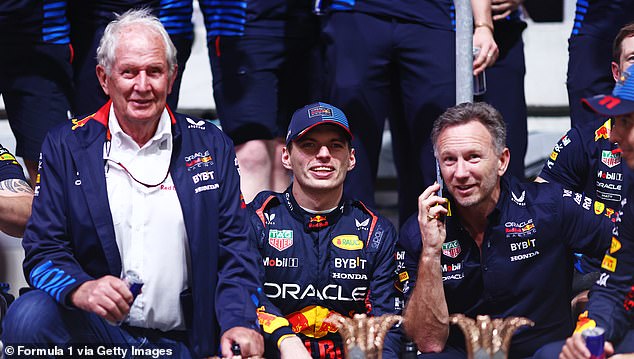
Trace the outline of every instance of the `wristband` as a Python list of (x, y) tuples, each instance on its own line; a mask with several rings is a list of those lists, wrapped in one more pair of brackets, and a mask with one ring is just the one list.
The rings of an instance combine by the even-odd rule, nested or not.
[(491, 32), (492, 33), (494, 32), (494, 28), (493, 25), (485, 22), (481, 22), (483, 23), (475, 23), (474, 25), (474, 29), (478, 28), (479, 27), (484, 27), (488, 28)]

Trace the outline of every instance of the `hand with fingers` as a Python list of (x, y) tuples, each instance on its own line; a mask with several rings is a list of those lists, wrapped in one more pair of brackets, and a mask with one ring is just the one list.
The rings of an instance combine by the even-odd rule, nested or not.
[(418, 203), (418, 221), (423, 244), (423, 253), (440, 254), (442, 250), (442, 244), (446, 237), (446, 228), (444, 219), (448, 212), (446, 206), (447, 200), (437, 195), (440, 188), (438, 182), (429, 187), (419, 196)]
[(262, 335), (255, 330), (244, 327), (233, 327), (225, 332), (222, 336), (220, 343), (223, 357), (228, 358), (232, 358), (234, 355), (232, 348), (235, 343), (239, 344), (242, 358), (254, 357), (259, 358), (264, 354), (264, 341)]
[(513, 11), (517, 10), (520, 5), (525, 1), (523, 0), (491, 0), (491, 7), (494, 21), (502, 20), (503, 19), (510, 15)]
[(473, 65), (473, 72), (474, 76), (478, 75), (488, 67), (492, 66), (498, 58), (499, 52), (498, 46), (494, 39), (492, 26), (479, 26), (476, 23), (473, 36), (473, 48), (480, 48), (479, 54), (474, 58)]
[(78, 308), (95, 314), (111, 322), (117, 322), (123, 320), (129, 312), (133, 299), (133, 295), (130, 291), (127, 284), (121, 279), (113, 276), (108, 275), (97, 279), (85, 282), (78, 287), (70, 296), (71, 303)]
[[(591, 354), (586, 345), (585, 340), (580, 333), (577, 333), (567, 339), (565, 343), (559, 356), (560, 359), (572, 359), (591, 358)], [(606, 341), (604, 347), (606, 357), (610, 356), (614, 353), (614, 349), (611, 343)]]

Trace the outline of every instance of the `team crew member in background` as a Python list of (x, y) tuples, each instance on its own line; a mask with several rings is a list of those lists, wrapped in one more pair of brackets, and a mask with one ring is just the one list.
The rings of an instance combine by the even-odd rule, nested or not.
[(31, 206), (33, 198), (33, 190), (26, 181), (21, 167), (12, 154), (0, 144), (0, 231), (15, 237), (21, 237), (31, 213)]
[(524, 45), (522, 35), (526, 25), (521, 7), (523, 0), (498, 0), (491, 3), (494, 31), (494, 38), (499, 48), (499, 56), (493, 65), (486, 69), (486, 92), (481, 96), (477, 96), (475, 100), (489, 103), (501, 113), (506, 124), (507, 132), (507, 146), (512, 154), (508, 167), (508, 173), (520, 179), (524, 179), (524, 161), (527, 148), (528, 135), (527, 122), (527, 110), (524, 85), (525, 68)]
[(622, 26), (634, 20), (634, 2), (630, 0), (577, 0), (574, 24), (569, 40), (568, 52), (569, 56), (567, 78), (567, 86), (570, 110), (571, 127), (595, 120), (597, 115), (583, 110), (581, 99), (599, 94), (610, 93), (614, 86), (614, 82), (607, 72), (612, 61), (617, 60), (610, 58), (610, 45)]
[(34, 182), (37, 172), (37, 163), (42, 144), (48, 130), (70, 118), (72, 87), (72, 53), (69, 34), (70, 28), (66, 14), (66, 0), (20, 0), (18, 1), (0, 1), (0, 69), (0, 93), (4, 101), (8, 119), (17, 143), (15, 154), (23, 158), (30, 178)]
[[(355, 165), (355, 153), (350, 143), (351, 135), (345, 115), (337, 108), (324, 103), (314, 103), (298, 110), (292, 115), (282, 159), (285, 168), (293, 172), (294, 180), (285, 193), (261, 192), (249, 206), (264, 267), (264, 291), (272, 305), (265, 305), (259, 312), (260, 322), (265, 333), (267, 359), (281, 355), (287, 358), (309, 357), (303, 346), (309, 349), (313, 358), (344, 358), (344, 344), (335, 326), (323, 321), (335, 312), (346, 317), (360, 312), (378, 316), (399, 313), (403, 304), (401, 294), (395, 287), (396, 268), (394, 247), (396, 240), (395, 230), (389, 221), (370, 210), (361, 202), (342, 197), (345, 176)], [(398, 329), (392, 329), (386, 340), (383, 358), (397, 358), (400, 347)], [(292, 349), (304, 352), (301, 356)]]
[[(170, 112), (165, 105), (177, 70), (175, 49), (160, 22), (146, 10), (130, 10), (107, 27), (99, 47), (97, 74), (103, 89), (112, 99), (93, 115), (51, 131), (44, 144), (32, 216), (23, 239), (25, 251), (24, 272), (33, 290), (20, 297), (10, 308), (4, 323), (4, 344), (125, 344), (147, 350), (158, 350), (167, 346), (175, 351), (164, 354), (182, 358), (215, 356), (221, 346), (223, 356), (230, 356), (232, 342), (240, 344), (243, 356), (262, 355), (263, 339), (258, 332), (256, 311), (259, 283), (257, 276), (257, 254), (249, 239), (251, 233), (240, 197), (237, 165), (231, 141), (212, 124)], [(136, 271), (145, 284), (136, 300), (121, 276), (130, 270)], [(123, 322), (120, 327), (106, 322)]]
[[(416, 199), (426, 186), (432, 184), (435, 178), (435, 164), (429, 136), (433, 122), (445, 109), (455, 104), (455, 15), (453, 0), (392, 1), (388, 0), (333, 0), (330, 5), (323, 32), (325, 44), (325, 68), (327, 80), (327, 100), (347, 113), (354, 136), (353, 145), (356, 151), (357, 164), (347, 177), (345, 189), (347, 195), (373, 207), (379, 156), (385, 121), (389, 117), (395, 164), (398, 176), (399, 219), (401, 223), (416, 211)], [(480, 54), (473, 62), (474, 73), (479, 73), (494, 63), (498, 55), (498, 48), (494, 41), (490, 0), (472, 0), (474, 23), (473, 46), (481, 49)]]
[(449, 328), (449, 314), (462, 313), (467, 316), (488, 315), (497, 318), (512, 316), (527, 317), (535, 322), (535, 327), (520, 329), (512, 339), (509, 358), (529, 357), (544, 344), (567, 336), (573, 325), (570, 308), (573, 250), (601, 257), (609, 245), (612, 223), (592, 199), (553, 184), (524, 183), (510, 176), (505, 176), (510, 154), (505, 145), (505, 126), (500, 114), (489, 105), (482, 103), (463, 103), (447, 110), (434, 124), (432, 138), (446, 190), (441, 198), (438, 194), (442, 187), (437, 183), (427, 188), (419, 198), (419, 213), (408, 220), (401, 230), (399, 244), (405, 251), (405, 269), (410, 280), (406, 287), (411, 287), (405, 311), (405, 331), (416, 343), (420, 351), (464, 356), (464, 339), (456, 327)]
[(193, 8), (193, 0), (160, 0), (159, 19), (164, 26), (170, 37), (177, 51), (178, 74), (175, 79), (172, 91), (168, 96), (167, 101), (168, 106), (173, 110), (177, 109), (182, 78), (185, 70), (186, 63), (190, 56), (194, 39), (194, 26), (192, 22)]
[(74, 89), (72, 106), (75, 114), (80, 115), (92, 113), (108, 101), (108, 96), (103, 91), (95, 74), (95, 69), (97, 64), (96, 51), (105, 28), (110, 22), (116, 18), (117, 14), (121, 14), (130, 9), (138, 9), (142, 8), (151, 9), (153, 15), (157, 16), (161, 0), (93, 0), (89, 1), (75, 0), (68, 0), (68, 14), (71, 25), (71, 40), (74, 52), (73, 67), (73, 73)]
[[(577, 124), (566, 133), (554, 147), (537, 180), (559, 183), (565, 187), (579, 193), (583, 193), (591, 198), (604, 204), (607, 212), (612, 213), (620, 209), (622, 200), (627, 192), (627, 185), (632, 179), (632, 173), (625, 164), (621, 163), (621, 154), (616, 150), (618, 146), (610, 141), (612, 119), (596, 115), (592, 121)], [(634, 24), (628, 24), (621, 29), (614, 39), (613, 48), (612, 76), (615, 82), (634, 61)], [(589, 289), (599, 276), (600, 259), (590, 261), (587, 257), (583, 257), (576, 262), (575, 267), (582, 277), (575, 274), (575, 281), (573, 285), (573, 292)]]
[[(615, 353), (634, 353), (634, 210), (632, 206), (634, 199), (632, 189), (628, 188), (627, 194), (622, 201), (623, 207), (618, 220), (618, 225), (612, 237), (612, 243), (601, 264), (601, 275), (591, 290), (589, 301), (586, 306), (587, 311), (580, 315), (574, 335), (565, 342), (554, 343), (546, 347), (538, 353), (538, 358), (591, 358), (581, 334), (583, 330), (597, 326), (605, 329), (606, 353), (609, 356)], [(634, 78), (627, 69), (620, 73), (618, 81), (611, 95), (600, 95), (583, 100), (586, 105), (600, 115), (613, 118), (611, 125), (610, 141), (618, 144), (621, 157), (629, 169), (634, 168)]]
[(209, 56), (212, 68), (214, 96), (220, 122), (224, 130), (234, 142), (241, 170), (241, 188), (246, 201), (250, 202), (260, 192), (266, 190), (281, 192), (287, 188), (290, 182), (289, 174), (279, 161), (288, 125), (288, 120), (296, 109), (319, 98), (320, 84), (323, 74), (320, 70), (318, 41), (320, 32), (318, 17), (311, 12), (313, 0), (288, 1), (284, 0), (229, 0), (221, 2), (214, 0), (199, 0), (206, 24)]

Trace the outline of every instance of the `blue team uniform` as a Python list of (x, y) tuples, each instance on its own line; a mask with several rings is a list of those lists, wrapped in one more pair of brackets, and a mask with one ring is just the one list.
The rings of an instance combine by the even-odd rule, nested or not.
[(435, 180), (435, 161), (429, 137), (434, 120), (448, 108), (455, 105), (455, 11), (451, 0), (392, 1), (378, 0), (334, 0), (331, 4), (324, 23), (326, 91), (326, 101), (342, 109), (349, 119), (357, 161), (355, 168), (347, 176), (345, 190), (348, 197), (358, 199), (373, 207), (379, 155), (385, 120), (389, 117), (395, 165), (398, 173), (399, 215), (401, 222), (416, 211), (416, 197)]
[[(318, 215), (305, 212), (295, 200), (290, 189), (283, 193), (261, 192), (249, 205), (251, 219), (256, 235), (263, 265), (264, 293), (270, 302), (259, 311), (260, 322), (265, 334), (267, 351), (265, 358), (278, 358), (277, 342), (284, 335), (298, 333), (316, 359), (334, 359), (343, 358), (344, 346), (335, 326), (322, 322), (334, 312), (344, 316), (363, 313), (373, 316), (400, 313), (403, 304), (402, 295), (395, 287), (396, 277), (395, 247), (396, 231), (388, 220), (373, 213), (358, 201), (342, 200), (338, 207), (330, 213)], [(393, 329), (386, 340), (384, 358), (399, 358), (400, 343), (398, 331)]]
[(602, 274), (590, 293), (590, 299), (586, 307), (587, 311), (587, 318), (595, 321), (596, 325), (606, 329), (605, 339), (617, 344), (616, 351), (622, 353), (629, 353), (634, 352), (634, 218), (634, 212), (632, 200), (634, 196), (629, 195), (624, 202), (624, 207), (620, 214), (610, 249), (605, 255), (602, 262)]
[(289, 119), (295, 110), (315, 100), (319, 89), (320, 78), (318, 56), (319, 22), (317, 17), (311, 13), (311, 1), (259, 0), (199, 0), (206, 24), (209, 55), (212, 69), (214, 96), (220, 121), (223, 129), (232, 139), (236, 145), (252, 140), (284, 137)]
[(70, 29), (66, 13), (66, 0), (12, 0), (0, 2), (0, 79), (0, 93), (3, 97), (9, 121), (17, 142), (16, 155), (32, 161), (37, 161), (42, 143), (49, 129), (69, 118), (70, 100), (72, 93), (72, 52), (69, 35)]
[(515, 11), (505, 18), (494, 22), (494, 38), (499, 50), (499, 55), (494, 65), (485, 69), (487, 90), (483, 96), (476, 96), (475, 100), (489, 103), (501, 113), (506, 124), (507, 132), (507, 145), (511, 154), (508, 172), (518, 178), (524, 178), (524, 161), (527, 149), (528, 134), (527, 123), (527, 108), (524, 89), (525, 67), (524, 45), (522, 35), (526, 25), (522, 18), (520, 11)]
[(97, 64), (96, 51), (106, 26), (116, 18), (116, 14), (122, 14), (126, 11), (133, 8), (150, 8), (155, 16), (159, 15), (160, 0), (70, 0), (68, 10), (72, 30), (71, 39), (75, 53), (73, 64), (74, 78), (74, 86), (73, 109), (76, 114), (86, 114), (104, 105), (108, 100), (99, 83), (95, 70)]
[[(632, 172), (626, 165), (622, 163), (620, 154), (617, 150), (618, 146), (609, 141), (611, 126), (611, 119), (603, 120), (580, 124), (569, 130), (567, 134), (562, 137), (554, 147), (541, 172), (540, 177), (550, 182), (557, 182), (565, 187), (584, 194), (605, 205), (607, 211), (618, 211), (627, 188), (627, 183), (632, 181)], [(583, 274), (598, 271), (600, 260), (583, 257), (575, 265), (576, 269)]]
[(614, 39), (621, 27), (634, 20), (634, 2), (630, 0), (577, 0), (574, 25), (569, 40), (569, 57), (567, 77), (567, 85), (571, 119), (572, 126), (597, 119), (596, 115), (583, 109), (581, 99), (599, 94), (610, 93), (615, 85), (611, 74), (610, 67), (611, 61), (619, 59), (612, 59), (612, 44)]
[[(173, 148), (170, 172), (181, 205), (190, 251), (190, 289), (180, 295), (187, 325), (188, 345), (194, 357), (208, 357), (218, 354), (220, 334), (234, 326), (257, 328), (256, 308), (258, 288), (257, 252), (251, 245), (246, 209), (240, 197), (237, 164), (231, 141), (211, 123), (171, 113)], [(107, 123), (110, 106), (110, 101), (94, 115), (58, 128), (49, 134), (43, 146), (39, 179), (35, 189), (33, 213), (23, 239), (25, 251), (24, 272), (30, 285), (39, 290), (21, 297), (12, 306), (4, 322), (4, 343), (25, 342), (24, 337), (14, 338), (20, 325), (29, 336), (28, 324), (37, 325), (60, 309), (57, 305), (48, 313), (46, 307), (30, 308), (28, 298), (52, 297), (59, 305), (70, 308), (69, 294), (84, 282), (107, 275), (120, 276), (122, 267), (120, 254), (117, 247), (107, 194), (103, 154), (107, 133)], [(67, 337), (62, 334), (58, 342), (63, 344)], [(203, 172), (214, 176), (198, 176)]]
[(193, 0), (160, 0), (160, 8), (158, 16), (165, 28), (177, 50), (177, 59), (178, 69), (177, 76), (172, 87), (172, 92), (168, 95), (167, 102), (170, 108), (177, 110), (178, 102), (182, 77), (185, 70), (187, 60), (189, 59), (194, 39), (194, 27), (192, 22), (193, 8)]
[[(577, 323), (576, 333), (597, 326), (605, 329), (604, 339), (613, 343), (616, 354), (634, 353), (634, 281), (632, 273), (634, 273), (634, 210), (632, 206), (633, 192), (629, 191), (628, 195), (623, 201), (622, 209), (616, 219), (617, 224), (612, 235), (611, 244), (601, 263), (601, 274), (589, 293), (590, 298), (586, 306), (586, 312), (582, 313)], [(545, 359), (558, 358), (565, 341), (562, 340), (543, 347), (534, 357), (536, 359)]]
[(0, 182), (6, 180), (14, 179), (18, 179), (26, 181), (23, 172), (22, 168), (13, 155), (5, 148), (0, 144)]
[[(447, 235), (440, 258), (444, 289), (449, 313), (462, 313), (469, 317), (485, 314), (495, 318), (504, 318), (510, 316), (523, 316), (535, 321), (535, 327), (519, 329), (512, 339), (510, 357), (515, 358), (529, 357), (541, 346), (552, 341), (566, 338), (573, 329), (570, 307), (573, 251), (581, 252), (600, 257), (609, 245), (612, 223), (604, 208), (591, 199), (555, 184), (524, 183), (506, 175), (501, 181), (501, 194), (495, 209), (488, 217), (489, 223), (480, 249), (457, 218), (451, 215), (446, 217)], [(405, 266), (409, 280), (405, 285), (407, 295), (416, 282), (418, 261), (420, 257), (422, 243), (417, 218), (413, 215), (400, 230), (399, 246), (404, 250)], [(447, 344), (451, 348), (464, 348), (464, 339), (458, 328), (452, 326)]]
[(561, 184), (565, 187), (585, 194), (590, 197), (605, 204), (605, 206), (618, 211), (626, 190), (627, 181), (631, 176), (631, 171), (621, 160), (617, 145), (610, 142), (611, 118), (579, 125), (572, 128), (558, 141), (546, 162), (539, 176), (550, 182), (556, 182)]

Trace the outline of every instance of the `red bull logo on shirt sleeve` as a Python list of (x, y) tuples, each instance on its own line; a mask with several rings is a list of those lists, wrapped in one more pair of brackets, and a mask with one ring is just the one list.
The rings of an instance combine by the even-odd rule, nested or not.
[(260, 307), (257, 311), (258, 320), (261, 326), (265, 333), (272, 333), (276, 330), (282, 327), (289, 325), (289, 321), (286, 318), (277, 316), (266, 312), (264, 307)]

